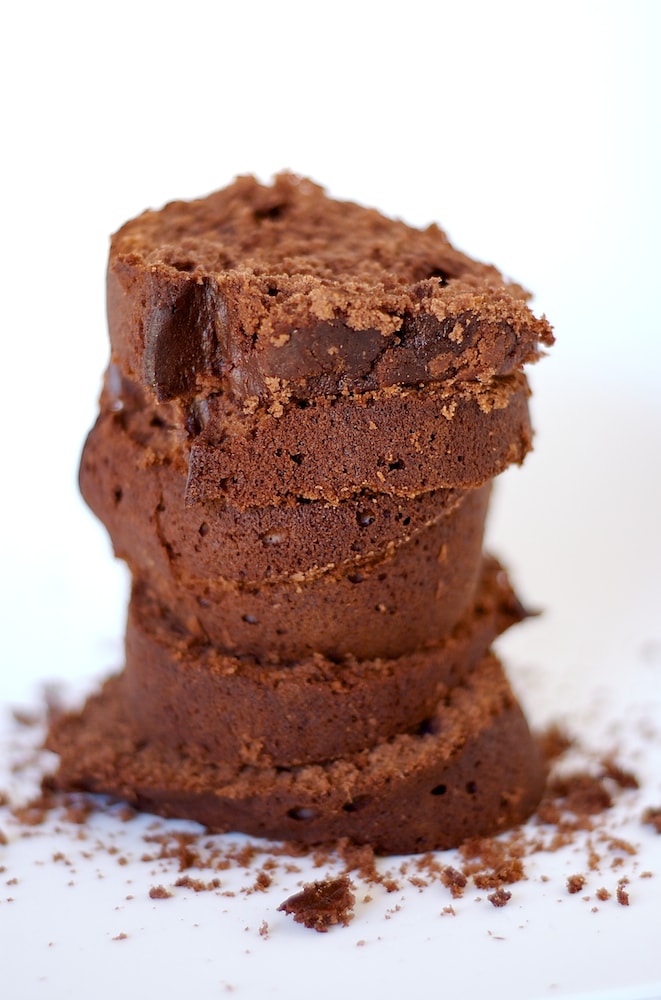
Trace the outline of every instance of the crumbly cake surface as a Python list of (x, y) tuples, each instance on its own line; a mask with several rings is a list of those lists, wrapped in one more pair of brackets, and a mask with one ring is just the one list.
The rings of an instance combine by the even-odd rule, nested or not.
[(113, 239), (108, 276), (110, 333), (114, 356), (129, 374), (151, 386), (161, 401), (220, 389), (248, 405), (281, 403), (283, 396), (297, 398), (432, 382), (482, 381), (508, 374), (539, 356), (540, 345), (553, 342), (548, 323), (531, 315), (523, 289), (506, 281), (495, 268), (475, 261), (455, 249), (435, 224), (421, 231), (357, 205), (328, 198), (322, 188), (294, 175), (282, 174), (268, 187), (247, 176), (203, 200), (173, 203), (158, 212), (148, 212), (124, 226)]

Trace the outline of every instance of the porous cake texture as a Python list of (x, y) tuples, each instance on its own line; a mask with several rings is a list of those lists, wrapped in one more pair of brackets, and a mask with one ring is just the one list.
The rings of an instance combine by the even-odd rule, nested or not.
[(521, 462), (532, 445), (524, 364), (536, 361), (553, 339), (549, 323), (532, 315), (522, 288), (454, 249), (437, 225), (421, 231), (357, 205), (333, 200), (307, 179), (284, 173), (267, 186), (248, 176), (206, 198), (144, 213), (113, 237), (108, 272), (108, 309), (111, 350), (97, 421), (88, 438), (81, 463), (81, 489), (133, 574), (124, 669), (79, 711), (52, 723), (48, 745), (60, 755), (57, 786), (117, 795), (146, 810), (195, 819), (215, 828), (313, 843), (346, 836), (388, 853), (446, 848), (522, 821), (537, 804), (545, 780), (540, 755), (490, 643), (526, 614), (498, 563), (482, 551), (491, 480), (510, 464)]

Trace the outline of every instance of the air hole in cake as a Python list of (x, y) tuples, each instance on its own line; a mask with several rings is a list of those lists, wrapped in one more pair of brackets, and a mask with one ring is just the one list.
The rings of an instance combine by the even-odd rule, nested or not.
[(304, 455), (300, 453), (295, 454), (290, 454), (291, 459), (295, 464), (300, 465), (303, 463)]
[(403, 526), (407, 526), (409, 525), (411, 520), (410, 516), (408, 516), (403, 519), (402, 524)]
[(114, 500), (116, 505), (120, 503), (122, 499), (123, 495), (123, 491), (122, 491), (121, 487), (116, 487), (113, 492)]
[(447, 786), (444, 784), (440, 784), (431, 789), (431, 794), (435, 796), (441, 796), (446, 794), (447, 790)]
[(380, 582), (384, 582), (387, 578), (387, 572), (386, 574), (385, 572), (378, 575), (378, 581)]
[(359, 795), (350, 801), (344, 804), (342, 808), (344, 811), (349, 813), (356, 812), (368, 806), (372, 800), (371, 796), (367, 795)]
[(466, 785), (466, 792), (472, 795), (476, 794), (477, 790), (477, 784), (473, 781), (469, 781)]
[(421, 722), (414, 731), (416, 736), (433, 735), (437, 732), (437, 728), (432, 718), (428, 718)]
[(272, 286), (267, 289), (267, 294), (272, 297), (277, 296), (279, 290), (276, 286)]
[(447, 274), (441, 270), (437, 268), (430, 271), (427, 277), (430, 279), (433, 278), (437, 278), (441, 287), (445, 287), (448, 283), (449, 278)]
[(274, 546), (279, 545), (287, 541), (288, 535), (283, 532), (268, 532), (261, 536), (261, 541), (264, 546)]
[(285, 209), (286, 205), (282, 204), (276, 204), (270, 207), (261, 209), (255, 209), (254, 213), (254, 217), (257, 222), (269, 219), (274, 220), (281, 217)]
[(150, 422), (150, 426), (154, 428), (163, 428), (166, 426), (165, 422), (162, 418), (156, 415), (151, 418)]
[(315, 819), (318, 815), (316, 810), (308, 807), (297, 807), (289, 810), (287, 814), (290, 818), (299, 821), (307, 821)]
[(207, 535), (209, 531), (209, 527), (207, 523), (203, 522), (200, 526), (198, 530), (198, 533), (203, 537)]
[(349, 581), (353, 584), (358, 584), (364, 581), (364, 577), (359, 573), (355, 573), (348, 576)]
[(359, 511), (356, 516), (357, 524), (358, 522), (359, 527), (366, 527), (374, 523), (375, 519), (375, 515), (367, 511)]
[(393, 461), (388, 464), (389, 471), (401, 470), (405, 468), (405, 464), (403, 460), (399, 459)]
[(259, 620), (252, 615), (246, 614), (242, 616), (242, 620), (248, 624), (255, 625), (259, 624)]

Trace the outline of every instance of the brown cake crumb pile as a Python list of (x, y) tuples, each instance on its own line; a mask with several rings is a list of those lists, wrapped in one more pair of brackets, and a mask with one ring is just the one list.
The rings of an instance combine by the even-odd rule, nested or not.
[(340, 924), (347, 926), (354, 916), (353, 908), (355, 903), (354, 887), (347, 875), (334, 879), (328, 879), (304, 885), (303, 889), (286, 900), (277, 909), (291, 915), (295, 921), (320, 932), (326, 932), (330, 926)]
[[(396, 919), (405, 904), (403, 893), (407, 888), (438, 893), (438, 915), (460, 916), (462, 900), (483, 900), (496, 909), (521, 905), (518, 887), (524, 885), (552, 900), (570, 897), (589, 903), (593, 911), (610, 902), (625, 907), (635, 905), (634, 879), (654, 877), (650, 870), (639, 871), (640, 846), (629, 841), (610, 817), (615, 809), (636, 801), (638, 777), (610, 752), (572, 770), (567, 762), (577, 757), (580, 745), (565, 732), (549, 730), (539, 737), (551, 772), (547, 790), (537, 812), (528, 823), (499, 836), (467, 839), (458, 851), (428, 853), (400, 859), (379, 857), (371, 845), (357, 845), (346, 839), (318, 845), (229, 838), (200, 828), (183, 830), (158, 819), (144, 826), (144, 817), (122, 804), (105, 798), (53, 790), (47, 774), (43, 779), (41, 792), (30, 801), (17, 802), (10, 789), (3, 791), (0, 817), (5, 881), (12, 884), (12, 899), (20, 893), (20, 879), (11, 878), (11, 844), (17, 837), (38, 838), (42, 829), (70, 839), (70, 846), (50, 852), (49, 863), (66, 865), (75, 875), (75, 849), (82, 849), (88, 858), (103, 854), (123, 868), (131, 859), (145, 866), (145, 893), (156, 902), (187, 892), (212, 894), (230, 906), (232, 898), (257, 894), (264, 900), (265, 915), (276, 910), (307, 927), (322, 931), (334, 926), (346, 926), (355, 916), (355, 902), (360, 899), (361, 911), (380, 907), (386, 920)], [(40, 727), (32, 723), (33, 749), (30, 753), (25, 737), (12, 769), (15, 775), (27, 770), (36, 777), (44, 764), (38, 748)], [(88, 829), (104, 814), (135, 846), (122, 849)], [(554, 886), (543, 872), (544, 858), (567, 853), (567, 874)], [(660, 810), (650, 807), (637, 813), (641, 831), (644, 823), (654, 826)], [(259, 938), (272, 937), (278, 925), (271, 919), (259, 928)], [(283, 898), (282, 886), (299, 877), (300, 890)], [(300, 876), (311, 867), (325, 874), (313, 882)], [(132, 825), (139, 821), (143, 830), (131, 836)], [(139, 895), (134, 886), (127, 900)]]

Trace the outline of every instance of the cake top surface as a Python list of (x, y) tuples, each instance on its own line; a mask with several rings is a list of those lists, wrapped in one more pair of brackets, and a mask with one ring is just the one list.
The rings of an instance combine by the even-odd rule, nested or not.
[[(173, 201), (159, 211), (147, 211), (120, 229), (113, 242), (118, 253), (138, 253), (147, 264), (163, 264), (179, 270), (205, 274), (235, 270), (288, 278), (305, 277), (335, 284), (359, 283), (372, 289), (381, 284), (392, 290), (431, 279), (438, 288), (460, 278), (471, 284), (488, 283), (498, 286), (505, 282), (496, 268), (475, 261), (454, 248), (443, 231), (434, 223), (422, 231), (352, 202), (333, 200), (318, 184), (290, 173), (277, 174), (272, 185), (261, 185), (253, 176), (239, 176), (231, 186), (196, 201)], [(511, 293), (522, 297), (522, 289), (509, 285)]]
[(518, 285), (507, 281), (495, 267), (478, 262), (453, 247), (437, 224), (421, 230), (354, 203), (334, 200), (310, 180), (283, 172), (268, 186), (247, 175), (203, 199), (173, 202), (158, 211), (148, 211), (124, 225), (112, 239), (109, 270), (109, 318), (113, 352), (118, 359), (128, 352), (124, 367), (156, 390), (159, 399), (200, 392), (201, 388), (228, 390), (238, 397), (268, 398), (275, 380), (312, 395), (460, 378), (481, 381), (505, 374), (539, 357), (540, 345), (554, 341), (548, 322), (533, 315), (527, 303), (528, 294)]
[[(339, 291), (343, 288), (351, 297), (352, 328), (357, 329), (379, 326), (376, 310), (380, 298), (385, 310), (416, 308), (421, 299), (447, 301), (459, 294), (489, 288), (494, 298), (500, 288), (506, 298), (525, 301), (529, 296), (520, 286), (506, 281), (495, 267), (475, 261), (452, 246), (445, 234), (435, 223), (422, 230), (352, 202), (333, 200), (313, 181), (288, 173), (277, 174), (272, 185), (263, 185), (251, 176), (238, 177), (232, 185), (197, 201), (174, 201), (158, 211), (147, 211), (121, 228), (113, 240), (112, 254), (136, 256), (148, 266), (164, 267), (201, 277), (211, 275), (221, 278), (232, 272), (245, 278), (267, 279), (267, 296), (299, 292), (315, 299), (311, 306), (320, 319), (330, 319), (346, 303)], [(382, 332), (390, 332), (393, 322), (382, 316)]]

